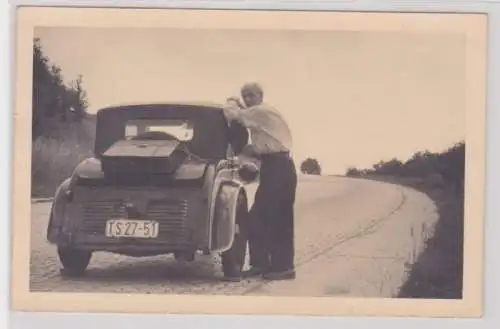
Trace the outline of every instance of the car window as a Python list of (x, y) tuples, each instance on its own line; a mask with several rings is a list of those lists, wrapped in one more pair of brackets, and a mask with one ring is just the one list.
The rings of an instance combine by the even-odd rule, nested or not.
[(194, 131), (192, 124), (188, 121), (176, 120), (135, 120), (126, 122), (125, 131), (125, 138), (130, 139), (142, 134), (150, 132), (164, 132), (174, 136), (178, 139), (182, 141), (189, 141), (193, 139)]

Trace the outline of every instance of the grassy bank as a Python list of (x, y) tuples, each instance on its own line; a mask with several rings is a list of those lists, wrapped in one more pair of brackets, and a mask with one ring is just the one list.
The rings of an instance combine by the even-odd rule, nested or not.
[(427, 194), (436, 204), (439, 213), (439, 217), (433, 236), (427, 240), (424, 250), (415, 263), (408, 267), (408, 279), (402, 287), (397, 297), (404, 298), (449, 299), (462, 299), (463, 257), (463, 197), (454, 187), (444, 184), (436, 184), (432, 178), (398, 178), (387, 176), (366, 175), (364, 178), (399, 184), (413, 188)]
[(408, 266), (408, 278), (397, 297), (406, 298), (449, 299), (462, 299), (463, 253), (464, 220), (463, 216), (464, 196), (465, 153), (465, 141), (460, 141), (440, 152), (433, 152), (425, 151), (415, 153), (409, 160), (401, 161), (395, 158), (388, 161), (381, 161), (370, 168), (365, 169), (349, 168), (346, 173), (347, 176), (379, 180), (411, 187), (428, 195), (435, 203), (438, 209), (439, 217), (433, 236), (428, 239), (424, 237), (425, 247), (419, 257)]
[(81, 145), (73, 141), (63, 141), (44, 138), (40, 138), (34, 142), (32, 150), (32, 159), (33, 163), (32, 170), (32, 197), (52, 197), (58, 185), (65, 179), (70, 176), (72, 172), (78, 163), (91, 154), (90, 150), (87, 146)]
[(95, 119), (91, 117), (76, 124), (62, 129), (58, 129), (59, 136), (54, 136), (48, 137), (42, 136), (33, 141), (32, 148), (32, 182), (31, 197), (52, 197), (58, 185), (65, 179), (70, 176), (77, 165), (84, 159), (92, 155), (95, 130)]

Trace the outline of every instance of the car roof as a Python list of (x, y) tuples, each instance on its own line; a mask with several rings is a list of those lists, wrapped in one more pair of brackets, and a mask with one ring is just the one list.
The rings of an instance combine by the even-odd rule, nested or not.
[[(94, 152), (99, 155), (111, 145), (124, 136), (124, 132), (127, 121), (150, 118), (154, 120), (158, 120), (171, 118), (180, 119), (192, 119), (198, 132), (196, 135), (201, 136), (192, 140), (191, 147), (197, 151), (196, 155), (202, 155), (207, 158), (219, 158), (226, 154), (226, 150), (228, 141), (228, 133), (227, 129), (221, 129), (229, 126), (223, 112), (223, 105), (206, 102), (171, 102), (149, 103), (135, 103), (121, 104), (109, 106), (103, 108), (97, 112), (96, 134)], [(215, 145), (213, 150), (205, 145)]]
[(109, 105), (105, 107), (99, 109), (98, 112), (107, 111), (105, 112), (120, 109), (132, 108), (149, 107), (167, 107), (171, 106), (180, 107), (195, 107), (198, 109), (203, 108), (209, 110), (219, 111), (225, 106), (221, 103), (209, 102), (196, 102), (190, 101), (188, 102), (159, 102), (137, 103), (125, 103)]

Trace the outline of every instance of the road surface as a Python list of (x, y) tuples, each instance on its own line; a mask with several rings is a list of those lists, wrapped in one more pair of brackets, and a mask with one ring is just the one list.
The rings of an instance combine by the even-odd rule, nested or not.
[(30, 279), (30, 291), (87, 292), (163, 293), (254, 295), (321, 296), (393, 297), (407, 276), (407, 265), (412, 263), (422, 250), (424, 240), (431, 235), (438, 216), (434, 203), (424, 194), (401, 186), (365, 180), (334, 177), (303, 176), (299, 178), (296, 206), (296, 250), (297, 278), (293, 281), (266, 282), (259, 279), (251, 279), (236, 283), (220, 282), (221, 273), (217, 257), (200, 255), (193, 263), (179, 263), (169, 256), (134, 258), (104, 253), (95, 253), (85, 277), (76, 279), (61, 278), (59, 271), (60, 267), (54, 247), (46, 242), (45, 235), (50, 203), (32, 203), (32, 216)]

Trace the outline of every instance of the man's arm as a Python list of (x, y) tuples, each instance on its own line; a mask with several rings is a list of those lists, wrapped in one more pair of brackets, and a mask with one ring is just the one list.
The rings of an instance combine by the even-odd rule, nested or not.
[(226, 117), (229, 121), (235, 121), (239, 122), (243, 125), (248, 128), (257, 128), (263, 124), (260, 119), (262, 113), (266, 111), (264, 107), (258, 106), (253, 107), (245, 109), (241, 109), (233, 106), (228, 106), (224, 108), (224, 113)]
[(232, 146), (235, 153), (237, 154), (241, 153), (244, 148), (248, 143), (249, 139), (249, 134), (247, 128), (237, 121), (232, 121), (229, 126), (229, 134), (230, 142)]
[(229, 104), (233, 104), (241, 109), (245, 107), (241, 102), (239, 98), (237, 97), (228, 97), (226, 101)]

